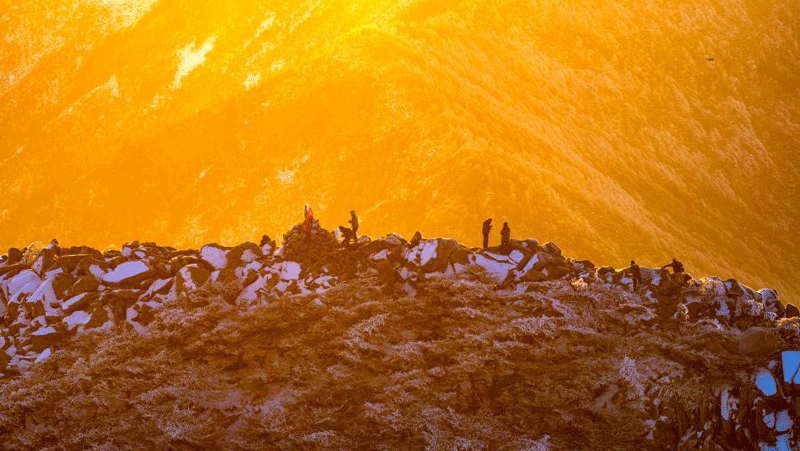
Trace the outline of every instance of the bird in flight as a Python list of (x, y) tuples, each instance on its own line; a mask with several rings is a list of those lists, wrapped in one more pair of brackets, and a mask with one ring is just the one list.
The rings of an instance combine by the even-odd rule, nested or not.
[(710, 62), (714, 61), (714, 57), (706, 57), (706, 60)]

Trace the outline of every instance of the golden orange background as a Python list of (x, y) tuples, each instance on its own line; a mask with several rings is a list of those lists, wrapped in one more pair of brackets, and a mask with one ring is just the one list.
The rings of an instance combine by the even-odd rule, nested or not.
[(495, 218), (494, 242), (504, 219), (511, 223), (512, 235), (556, 241), (570, 256), (623, 267), (632, 257), (651, 267), (678, 255), (692, 274), (736, 277), (755, 287), (776, 287), (790, 303), (800, 293), (798, 232), (800, 100), (799, 3), (794, 1), (438, 1), (296, 1), (57, 0), (41, 2), (7, 2), (0, 6), (0, 217), (0, 247), (23, 246), (34, 240), (107, 247), (135, 239), (189, 247), (212, 241), (230, 244), (278, 235), (302, 219), (302, 205), (308, 202), (327, 229), (346, 223), (350, 208), (360, 213), (363, 233), (447, 236), (478, 245), (482, 220)]

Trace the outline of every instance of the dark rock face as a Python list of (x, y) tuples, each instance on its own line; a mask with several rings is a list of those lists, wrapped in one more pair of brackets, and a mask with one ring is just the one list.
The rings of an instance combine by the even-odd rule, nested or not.
[(56, 344), (60, 339), (62, 334), (53, 327), (49, 326), (40, 329), (31, 335), (31, 344), (36, 352), (41, 352), (48, 348), (50, 348)]
[(545, 252), (546, 252), (551, 255), (560, 257), (562, 254), (562, 252), (560, 248), (552, 242), (547, 242), (543, 247)]
[(8, 254), (7, 264), (12, 264), (17, 263), (21, 261), (23, 257), (23, 252), (16, 248), (9, 248), (7, 256)]
[(42, 249), (34, 261), (32, 265), (32, 269), (40, 275), (44, 274), (44, 272), (48, 270), (55, 260), (56, 256), (55, 252), (51, 249), (46, 248)]
[(75, 281), (75, 279), (72, 275), (63, 273), (61, 274), (57, 274), (54, 278), (52, 286), (56, 297), (58, 300), (64, 299), (69, 292)]
[(175, 280), (178, 294), (186, 294), (204, 285), (208, 280), (210, 276), (210, 272), (200, 265), (194, 264), (183, 267), (177, 274)]
[(230, 250), (227, 255), (228, 262), (227, 267), (234, 268), (243, 264), (251, 263), (257, 259), (263, 257), (262, 248), (254, 243), (246, 242), (235, 247)]

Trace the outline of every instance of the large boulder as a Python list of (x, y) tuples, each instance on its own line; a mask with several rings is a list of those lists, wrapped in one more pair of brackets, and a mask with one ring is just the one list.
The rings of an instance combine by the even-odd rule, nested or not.
[(8, 257), (7, 264), (13, 264), (17, 263), (21, 261), (23, 257), (23, 255), (22, 251), (16, 248), (9, 248), (8, 253)]
[(762, 289), (757, 292), (761, 298), (761, 302), (767, 305), (778, 301), (778, 295), (776, 291), (771, 289)]
[(562, 252), (561, 250), (555, 243), (551, 242), (548, 242), (543, 245), (544, 251), (553, 256), (557, 256), (560, 257), (562, 256)]
[(207, 269), (196, 264), (191, 264), (180, 269), (175, 277), (176, 291), (178, 295), (182, 295), (197, 289), (206, 283), (210, 277), (210, 273)]
[(91, 303), (99, 298), (99, 293), (82, 293), (68, 298), (62, 305), (62, 309), (65, 314), (70, 314), (79, 310), (88, 310)]
[(442, 272), (446, 270), (451, 255), (459, 246), (458, 242), (453, 239), (438, 239), (425, 241), (425, 247), (421, 250), (420, 260), (422, 270), (427, 273), (434, 272)]
[(115, 286), (132, 286), (143, 280), (151, 277), (155, 275), (156, 271), (143, 261), (138, 260), (121, 263), (112, 270), (102, 275), (101, 279), (104, 284)]
[(256, 244), (251, 242), (245, 242), (234, 247), (227, 252), (227, 266), (233, 268), (237, 267), (241, 265), (250, 263), (263, 256), (262, 248)]
[(48, 348), (50, 348), (57, 344), (63, 335), (52, 326), (47, 326), (34, 331), (30, 336), (32, 346), (36, 352), (41, 352)]
[(211, 280), (220, 284), (225, 285), (234, 284), (238, 284), (239, 280), (234, 269), (228, 267), (211, 273)]
[(52, 287), (55, 295), (58, 300), (64, 299), (69, 292), (75, 281), (75, 279), (72, 275), (63, 273), (59, 273), (53, 278)]
[(84, 275), (91, 274), (98, 278), (99, 278), (106, 272), (112, 268), (108, 263), (101, 259), (96, 258), (92, 256), (87, 256), (80, 260), (77, 266), (77, 271), (79, 275)]
[(384, 250), (387, 250), (399, 245), (398, 242), (399, 241), (382, 238), (371, 241), (359, 249), (359, 253), (364, 256), (370, 256), (378, 253)]
[(228, 260), (227, 255), (231, 248), (225, 247), (215, 243), (211, 243), (202, 247), (200, 251), (200, 257), (209, 264), (216, 270), (222, 269), (228, 266)]
[(150, 262), (152, 266), (156, 272), (158, 277), (163, 279), (171, 277), (173, 274), (167, 264), (160, 258), (155, 259)]
[(71, 297), (82, 293), (86, 293), (95, 291), (99, 286), (99, 281), (95, 276), (91, 274), (87, 274), (78, 278), (74, 283), (67, 294), (67, 297)]
[(542, 272), (545, 268), (554, 263), (556, 259), (546, 252), (540, 250), (532, 254), (526, 254), (524, 258), (521, 259), (517, 265), (517, 269), (523, 274), (525, 274), (532, 270), (539, 272)]
[(127, 310), (128, 306), (133, 304), (136, 300), (137, 296), (136, 292), (131, 296), (127, 295), (127, 290), (121, 290), (123, 291), (111, 292), (102, 297), (102, 302), (111, 309), (115, 324), (120, 324), (127, 319)]
[(778, 298), (778, 294), (775, 290), (769, 289), (762, 289), (757, 292), (747, 289), (752, 293), (752, 297), (758, 300), (760, 297), (760, 301), (764, 306), (766, 311), (773, 313), (778, 317), (783, 317), (785, 308), (782, 302)]
[(550, 264), (543, 270), (546, 272), (549, 279), (561, 279), (571, 273), (570, 268), (562, 264)]
[(33, 271), (29, 269), (25, 269), (12, 277), (7, 286), (8, 293), (11, 301), (20, 294), (30, 294), (34, 292), (42, 282), (42, 279)]
[(469, 258), (471, 264), (482, 267), (489, 277), (500, 283), (506, 280), (510, 271), (516, 268), (517, 265), (505, 256), (488, 252), (481, 251), (471, 254)]
[(102, 252), (96, 249), (92, 248), (88, 246), (83, 245), (81, 246), (74, 246), (66, 249), (62, 249), (62, 256), (81, 255), (88, 255), (93, 257), (97, 259), (102, 259)]
[(21, 263), (11, 264), (6, 266), (0, 267), (0, 277), (6, 276), (6, 278), (10, 278), (14, 276), (23, 270), (28, 268), (28, 265)]
[(90, 313), (90, 317), (89, 321), (85, 323), (84, 328), (87, 329), (93, 329), (103, 327), (107, 323), (108, 323), (111, 317), (108, 307), (107, 307), (101, 303), (97, 303), (92, 306)]
[(737, 298), (744, 296), (747, 292), (744, 286), (740, 282), (735, 279), (729, 279), (724, 282), (727, 292), (727, 296)]
[(51, 268), (56, 269), (60, 268), (65, 272), (70, 273), (76, 270), (81, 260), (86, 257), (92, 257), (88, 254), (66, 254), (59, 257), (55, 262)]
[(34, 261), (32, 265), (32, 269), (40, 275), (43, 275), (50, 267), (54, 263), (56, 258), (56, 252), (52, 249), (46, 248), (41, 250)]
[(522, 273), (522, 277), (518, 277), (520, 282), (538, 282), (546, 280), (548, 276), (542, 272), (532, 268), (527, 271), (528, 272)]

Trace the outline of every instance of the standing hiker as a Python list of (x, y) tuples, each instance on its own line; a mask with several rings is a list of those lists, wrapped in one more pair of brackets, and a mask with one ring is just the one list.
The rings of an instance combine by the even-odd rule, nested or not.
[(631, 260), (631, 264), (630, 268), (632, 276), (633, 282), (633, 291), (636, 292), (638, 288), (642, 283), (641, 271), (639, 267), (634, 260)]
[(345, 248), (349, 248), (351, 240), (353, 239), (353, 233), (351, 229), (340, 225), (339, 228), (338, 228), (343, 237), (343, 239), (342, 243)]
[(310, 237), (313, 227), (313, 221), (314, 221), (312, 208), (305, 204), (305, 216), (303, 224), (303, 229), (307, 237)]
[(675, 258), (673, 258), (671, 263), (662, 266), (661, 268), (664, 269), (671, 267), (673, 271), (672, 276), (673, 280), (679, 285), (683, 285), (684, 282), (683, 277), (684, 267), (682, 263)]
[(506, 247), (510, 245), (510, 227), (509, 227), (507, 222), (504, 222), (503, 228), (501, 230), (501, 247), (508, 248)]
[(356, 242), (358, 241), (357, 237), (357, 233), (359, 226), (359, 221), (357, 216), (354, 210), (351, 210), (351, 218), (349, 222), (351, 224), (352, 236), (353, 241)]
[(483, 223), (482, 228), (483, 242), (483, 246), (482, 246), (484, 250), (488, 248), (489, 236), (490, 232), (492, 228), (492, 218), (487, 218)]

